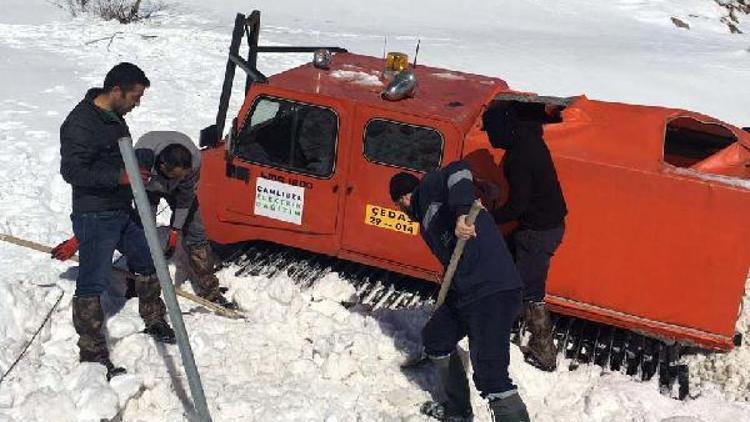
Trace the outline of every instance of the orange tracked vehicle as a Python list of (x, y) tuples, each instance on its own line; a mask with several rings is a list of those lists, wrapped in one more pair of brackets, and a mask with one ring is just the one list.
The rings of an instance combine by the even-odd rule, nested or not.
[[(388, 196), (388, 180), (398, 171), (425, 172), (459, 159), (468, 161), (480, 187), (499, 186), (499, 198), (488, 189), (479, 189), (486, 207), (498, 205), (507, 193), (501, 171), (502, 150), (493, 149), (480, 127), (482, 111), (494, 101), (514, 101), (521, 105), (543, 106), (548, 114), (543, 134), (554, 160), (569, 209), (566, 235), (550, 270), (546, 301), (559, 316), (556, 321), (559, 348), (585, 361), (606, 360), (613, 368), (618, 355), (626, 366), (627, 354), (639, 361), (645, 378), (658, 369), (675, 372), (676, 344), (728, 351), (736, 343), (735, 330), (750, 262), (750, 226), (743, 217), (750, 211), (750, 133), (708, 116), (684, 110), (589, 100), (585, 97), (556, 98), (512, 91), (502, 79), (418, 65), (411, 67), (404, 94), (392, 99), (387, 90), (399, 88), (398, 62), (354, 54), (340, 48), (258, 46), (259, 20), (258, 11), (237, 17), (216, 124), (202, 131), (203, 160), (199, 197), (210, 239), (222, 244), (256, 240), (267, 241), (438, 283), (442, 269), (418, 236), (419, 226), (395, 209)], [(256, 68), (257, 53), (306, 53), (315, 53), (315, 61), (267, 78)], [(224, 128), (236, 66), (247, 72), (244, 103), (225, 137)], [(239, 47), (246, 34), (249, 47), (248, 58), (239, 57)]]

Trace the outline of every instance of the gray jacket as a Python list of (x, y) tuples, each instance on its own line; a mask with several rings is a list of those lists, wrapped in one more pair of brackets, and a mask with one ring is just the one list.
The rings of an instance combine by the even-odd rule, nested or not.
[[(146, 186), (153, 212), (161, 197), (165, 197), (173, 208), (173, 215), (172, 228), (182, 229), (194, 200), (200, 172), (200, 151), (189, 137), (181, 132), (171, 131), (151, 131), (140, 137), (134, 147), (140, 166), (151, 169), (151, 177)], [(192, 153), (192, 173), (181, 181), (175, 181), (165, 177), (157, 170), (156, 158), (166, 146), (177, 143), (187, 148)]]

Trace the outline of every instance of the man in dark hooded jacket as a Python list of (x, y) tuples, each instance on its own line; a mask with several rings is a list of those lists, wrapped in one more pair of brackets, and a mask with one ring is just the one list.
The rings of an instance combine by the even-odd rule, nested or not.
[(564, 232), (564, 219), (567, 213), (566, 205), (551, 156), (543, 138), (543, 123), (545, 119), (544, 104), (524, 103), (508, 101), (494, 103), (483, 115), (483, 127), (494, 147), (506, 150), (503, 165), (503, 171), (509, 185), (509, 200), (502, 206), (492, 211), (497, 224), (518, 220), (519, 227), (512, 233), (515, 261), (524, 284), (524, 318), (531, 335), (528, 345), (522, 349), (528, 361), (541, 369), (549, 371), (556, 369), (556, 350), (554, 346), (550, 316), (544, 305), (545, 287), (550, 261), (561, 242)]
[(473, 416), (466, 373), (456, 350), (457, 344), (463, 337), (468, 336), (475, 386), (487, 401), (496, 420), (506, 422), (530, 421), (526, 408), (508, 373), (510, 330), (521, 306), (521, 281), (502, 236), (488, 212), (482, 209), (472, 227), (466, 224), (466, 216), (475, 198), (472, 174), (464, 162), (457, 161), (442, 169), (429, 173), (420, 181), (414, 175), (404, 172), (396, 174), (390, 181), (391, 199), (414, 220), (420, 222), (420, 233), (433, 254), (447, 267), (457, 240), (455, 226), (459, 225), (475, 236), (468, 238), (444, 304), (436, 310), (422, 332), (424, 351), (436, 368), (447, 397), (445, 403), (428, 402), (423, 405), (422, 412), (437, 419), (447, 421), (471, 421)]
[[(105, 320), (99, 296), (109, 288), (113, 253), (116, 248), (127, 257), (129, 270), (136, 275), (135, 287), (139, 300), (139, 312), (146, 326), (145, 331), (160, 342), (175, 343), (174, 332), (165, 320), (166, 308), (160, 296), (161, 291), (143, 231), (132, 207), (132, 192), (117, 141), (120, 137), (131, 136), (123, 116), (137, 106), (149, 82), (142, 70), (131, 63), (120, 63), (111, 69), (105, 77), (103, 88), (90, 89), (85, 97), (69, 114), (60, 129), (61, 153), (60, 173), (72, 187), (72, 220), (75, 237), (66, 247), (80, 248), (80, 263), (72, 305), (73, 324), (78, 335), (79, 358), (81, 362), (96, 362), (106, 366), (108, 379), (125, 372), (123, 368), (115, 367), (110, 359), (106, 339), (102, 330)], [(148, 171), (142, 171), (141, 177), (148, 180)]]

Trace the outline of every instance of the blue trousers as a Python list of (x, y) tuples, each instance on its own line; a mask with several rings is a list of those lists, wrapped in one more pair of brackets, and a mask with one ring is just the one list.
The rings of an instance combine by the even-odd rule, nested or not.
[(473, 379), (476, 387), (483, 397), (495, 393), (501, 393), (516, 389), (509, 375), (508, 368), (510, 361), (510, 335), (513, 324), (521, 308), (522, 289), (511, 289), (485, 296), (460, 307), (456, 306), (451, 294), (449, 294), (444, 305), (437, 309), (422, 331), (422, 339), (426, 354), (434, 357), (447, 355), (453, 352), (462, 337), (468, 336), (471, 362), (474, 370)]
[(77, 279), (75, 297), (98, 296), (108, 290), (111, 276), (113, 254), (116, 249), (126, 256), (130, 272), (142, 275), (150, 275), (155, 273), (155, 269), (145, 237), (139, 220), (133, 209), (77, 213), (71, 215), (74, 233), (79, 243), (79, 256), (80, 260), (79, 271)]

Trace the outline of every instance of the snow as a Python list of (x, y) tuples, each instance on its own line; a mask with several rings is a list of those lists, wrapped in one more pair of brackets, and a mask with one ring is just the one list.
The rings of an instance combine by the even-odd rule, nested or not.
[(341, 70), (331, 71), (331, 76), (338, 79), (349, 82), (357, 84), (366, 85), (364, 86), (382, 87), (383, 85), (378, 75), (374, 75), (366, 73), (361, 71)]
[[(451, 0), (386, 1), (356, 5), (344, 0), (318, 2), (260, 0), (252, 4), (263, 11), (261, 43), (281, 45), (340, 45), (359, 53), (381, 56), (386, 36), (388, 49), (413, 53), (417, 40), (421, 39), (419, 63), (500, 77), (516, 89), (563, 96), (585, 93), (592, 98), (683, 107), (714, 115), (738, 126), (746, 125), (750, 99), (741, 88), (750, 83), (750, 36), (730, 34), (719, 20), (725, 13), (710, 0), (610, 1), (589, 0), (492, 2), (467, 0), (458, 8)], [(215, 116), (234, 14), (250, 7), (246, 0), (214, 2), (187, 0), (146, 22), (125, 26), (84, 16), (72, 18), (45, 0), (4, 0), (0, 23), (0, 170), (0, 231), (52, 245), (70, 236), (70, 188), (59, 176), (59, 124), (90, 86), (98, 85), (109, 67), (124, 60), (142, 65), (153, 83), (140, 106), (127, 118), (135, 138), (150, 130), (179, 130), (195, 137)], [(419, 331), (429, 314), (427, 309), (371, 312), (358, 307), (346, 309), (338, 303), (352, 298), (352, 287), (332, 273), (309, 290), (301, 290), (285, 277), (235, 277), (229, 268), (217, 275), (248, 316), (245, 320), (226, 320), (181, 300), (185, 321), (212, 415), (216, 421), (397, 421), (423, 421), (417, 405), (430, 397), (435, 381), (430, 372), (401, 373), (398, 363), (419, 347)], [(130, 372), (107, 383), (101, 366), (77, 363), (76, 335), (69, 318), (76, 268), (3, 242), (0, 246), (0, 371), (5, 372), (63, 291), (64, 297), (21, 362), (0, 385), (0, 421), (97, 421), (120, 417), (126, 421), (179, 421), (189, 419), (190, 395), (176, 346), (157, 345), (143, 333), (135, 299), (124, 303), (115, 293), (106, 297), (108, 335), (114, 361)], [(511, 372), (535, 421), (738, 421), (750, 419), (750, 347), (743, 346), (726, 355), (696, 356), (690, 364), (700, 396), (682, 403), (660, 395), (655, 380), (645, 383), (593, 366), (545, 374), (527, 365), (513, 346)], [(269, 75), (310, 60), (309, 55), (261, 55), (258, 67)], [(355, 83), (374, 83), (369, 74), (348, 68), (340, 76)], [(750, 339), (750, 302), (737, 327)], [(490, 419), (475, 391), (473, 399), (479, 420)], [(677, 28), (669, 20), (673, 15), (691, 24), (690, 31)], [(122, 290), (121, 279), (114, 279), (113, 290)], [(230, 114), (240, 106), (235, 95)]]

